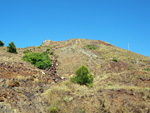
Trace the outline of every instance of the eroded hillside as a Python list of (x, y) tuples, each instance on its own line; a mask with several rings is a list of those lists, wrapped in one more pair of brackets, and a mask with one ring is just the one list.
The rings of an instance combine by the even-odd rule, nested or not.
[[(52, 110), (59, 113), (103, 113), (107, 112), (116, 113), (131, 113), (129, 112), (138, 113), (149, 113), (150, 111), (150, 71), (150, 61), (149, 57), (134, 53), (117, 47), (108, 43), (98, 40), (76, 39), (72, 39), (65, 41), (60, 41), (56, 42), (48, 40), (44, 41), (41, 46), (37, 47), (17, 48), (18, 54), (7, 53), (7, 47), (0, 47), (0, 112), (13, 113), (41, 113), (52, 112)], [(22, 60), (23, 54), (24, 56), (24, 51), (28, 50), (32, 53), (37, 52), (45, 52), (48, 48), (54, 53), (50, 55), (52, 62), (52, 66), (44, 70), (39, 69), (28, 63)], [(94, 79), (93, 86), (88, 87), (86, 86), (81, 86), (77, 84), (70, 82), (70, 78), (81, 65), (84, 65), (88, 67), (90, 73), (94, 74)]]

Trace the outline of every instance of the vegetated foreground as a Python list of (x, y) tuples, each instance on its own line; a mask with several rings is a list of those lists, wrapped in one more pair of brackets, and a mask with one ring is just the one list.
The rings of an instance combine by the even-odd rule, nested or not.
[[(124, 50), (102, 41), (96, 40), (98, 41), (83, 39), (72, 39), (65, 41), (60, 41), (56, 42), (48, 40), (44, 41), (42, 45), (38, 47), (17, 48), (17, 54), (7, 52), (7, 47), (0, 46), (0, 113), (149, 113), (150, 111), (150, 58), (139, 54), (134, 53), (130, 51)], [(86, 79), (94, 82), (90, 84), (83, 83), (87, 85), (82, 85), (82, 82), (77, 83), (80, 81), (79, 73), (77, 78), (73, 80), (79, 80), (76, 82), (71, 82), (70, 78), (75, 77), (75, 73), (81, 72), (83, 71), (77, 71), (81, 65), (85, 65), (84, 69), (88, 71), (85, 72), (90, 74), (82, 77), (94, 77), (94, 79)], [(43, 67), (44, 63), (48, 63), (48, 67)], [(52, 61), (46, 61), (48, 56)], [(26, 56), (27, 60), (22, 59)], [(44, 60), (42, 57), (44, 53)], [(40, 57), (35, 56), (39, 55)]]

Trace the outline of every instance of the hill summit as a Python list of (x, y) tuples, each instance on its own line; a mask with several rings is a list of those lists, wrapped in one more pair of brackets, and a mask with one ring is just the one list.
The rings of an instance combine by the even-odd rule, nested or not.
[[(45, 40), (39, 47), (35, 46), (23, 48), (17, 48), (17, 53), (19, 54), (8, 53), (6, 47), (0, 47), (0, 113), (25, 113), (29, 112), (34, 113), (44, 113), (48, 112), (53, 113), (59, 113), (63, 112), (70, 113), (94, 113), (98, 112), (103, 113), (118, 113), (131, 112), (135, 113), (140, 112), (146, 113), (150, 112), (150, 97), (150, 75), (150, 58), (130, 51), (119, 48), (113, 45), (103, 41), (98, 40), (80, 39), (72, 39), (65, 41), (57, 41)], [(51, 67), (44, 69), (40, 69), (22, 59), (23, 56), (32, 53), (46, 53), (50, 58), (52, 63)], [(89, 85), (90, 86), (76, 84), (71, 82), (70, 78), (75, 75), (76, 70), (82, 65), (86, 66), (91, 74), (94, 76), (93, 84)]]

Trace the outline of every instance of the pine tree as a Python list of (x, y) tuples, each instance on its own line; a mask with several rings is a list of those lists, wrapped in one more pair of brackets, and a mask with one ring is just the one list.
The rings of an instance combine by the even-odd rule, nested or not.
[(10, 42), (8, 47), (7, 45), (8, 51), (8, 52), (13, 53), (17, 53), (15, 44), (13, 43), (15, 42), (11, 42), (11, 44)]
[(71, 81), (77, 83), (81, 85), (85, 85), (90, 84), (92, 83), (94, 78), (92, 74), (89, 74), (89, 71), (87, 67), (83, 65), (84, 66), (79, 67), (79, 69), (75, 72), (76, 76), (72, 78), (71, 77)]
[(0, 39), (0, 46), (4, 46), (4, 44)]

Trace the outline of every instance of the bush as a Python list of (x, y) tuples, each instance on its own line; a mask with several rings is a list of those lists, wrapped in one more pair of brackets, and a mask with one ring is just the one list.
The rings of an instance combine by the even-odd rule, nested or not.
[(55, 107), (51, 107), (47, 109), (47, 112), (50, 113), (58, 113), (58, 109)]
[(86, 48), (94, 50), (98, 48), (98, 47), (90, 45), (87, 45)]
[(150, 71), (150, 68), (146, 68), (143, 70), (147, 71)]
[(50, 55), (53, 55), (53, 52), (51, 52)]
[(45, 50), (48, 52), (51, 50), (49, 49)]
[(118, 60), (117, 59), (113, 59), (114, 62), (118, 62)]
[(76, 76), (72, 77), (71, 80), (72, 82), (77, 83), (81, 85), (87, 85), (93, 83), (93, 80), (94, 78), (92, 74), (89, 74), (89, 71), (87, 67), (86, 66), (83, 66), (79, 67), (79, 69), (75, 72)]
[(0, 39), (0, 46), (4, 46), (4, 44)]
[(50, 59), (48, 55), (45, 53), (26, 53), (25, 56), (24, 55), (22, 59), (25, 61), (29, 62), (35, 66), (40, 69), (45, 69), (51, 66), (51, 64), (52, 64)]
[(39, 49), (41, 49), (41, 46), (38, 46)]
[(27, 50), (23, 52), (25, 54), (31, 52), (30, 50)]
[(13, 43), (15, 42), (11, 42), (11, 44), (10, 42), (8, 47), (7, 45), (8, 51), (8, 52), (13, 53), (17, 53), (15, 44)]

